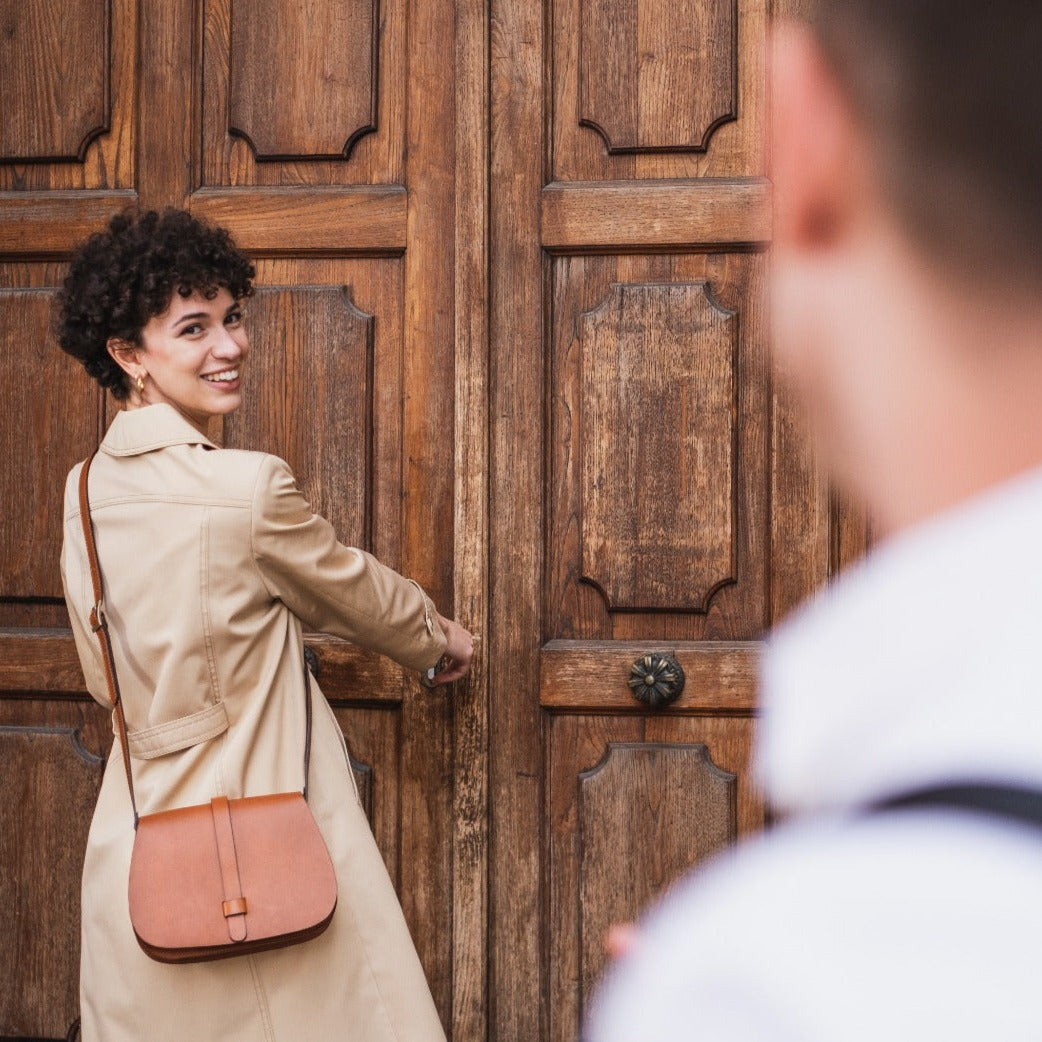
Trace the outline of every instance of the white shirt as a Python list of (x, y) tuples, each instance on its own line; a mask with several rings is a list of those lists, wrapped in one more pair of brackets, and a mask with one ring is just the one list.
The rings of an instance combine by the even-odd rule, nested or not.
[(860, 809), (886, 796), (948, 781), (987, 780), (1042, 789), (1042, 471), (1036, 471), (892, 540), (777, 630), (765, 657), (757, 771), (773, 805), (791, 816), (791, 822), (723, 857), (677, 886), (643, 924), (638, 948), (613, 971), (594, 1005), (586, 1036), (593, 1042), (666, 1042), (673, 1039), (779, 1040), (808, 1042), (1042, 1039), (1042, 830), (940, 809), (865, 816)]

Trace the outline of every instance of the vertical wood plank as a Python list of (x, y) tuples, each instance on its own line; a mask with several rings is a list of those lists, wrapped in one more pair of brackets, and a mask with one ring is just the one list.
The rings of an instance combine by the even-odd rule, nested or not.
[[(402, 571), (427, 589), (444, 615), (453, 614), (454, 426), (454, 318), (455, 86), (453, 70), (445, 57), (456, 53), (454, 0), (409, 0), (407, 127), (408, 246), (405, 258), (404, 379), (402, 486)], [(449, 1023), (452, 1007), (452, 915), (451, 844), (441, 840), (452, 835), (452, 691), (426, 692), (410, 677), (402, 710), (403, 740), (401, 770), (403, 843), (401, 900), (443, 1022)]]
[(489, 770), (488, 658), (480, 641), (487, 640), (489, 516), (488, 507), (488, 251), (489, 73), (488, 6), (484, 0), (456, 0), (455, 255), (455, 498), (454, 541), (455, 579), (454, 602), (458, 619), (480, 638), (470, 675), (455, 685), (452, 910), (453, 956), (452, 1037), (459, 1042), (480, 1042), (488, 1038), (488, 914)]
[(543, 565), (542, 503), (545, 495), (543, 464), (544, 425), (543, 264), (539, 248), (539, 197), (544, 178), (544, 5), (522, 0), (497, 0), (492, 5), (491, 34), (490, 335), (492, 344), (490, 498), (496, 521), (490, 544), (490, 732), (493, 736), (489, 785), (495, 800), (495, 824), (490, 837), (490, 877), (499, 882), (490, 895), (491, 1004), (488, 1038), (537, 1040), (547, 1038), (547, 975), (541, 853), (543, 846), (542, 732), (538, 701), (538, 648), (544, 636), (540, 590)]
[(197, 112), (192, 100), (196, 95), (196, 52), (198, 32), (195, 0), (167, 0), (162, 3), (141, 3), (140, 8), (140, 52), (138, 68), (137, 121), (144, 131), (137, 139), (138, 192), (141, 204), (148, 207), (186, 206), (193, 183), (193, 144), (198, 134)]

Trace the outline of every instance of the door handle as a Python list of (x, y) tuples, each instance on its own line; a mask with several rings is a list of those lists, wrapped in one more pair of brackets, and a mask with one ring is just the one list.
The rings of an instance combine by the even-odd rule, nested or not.
[(675, 658), (664, 652), (643, 654), (634, 663), (631, 669), (628, 684), (635, 698), (652, 709), (659, 709), (669, 705), (679, 697), (683, 690), (686, 678), (682, 668)]

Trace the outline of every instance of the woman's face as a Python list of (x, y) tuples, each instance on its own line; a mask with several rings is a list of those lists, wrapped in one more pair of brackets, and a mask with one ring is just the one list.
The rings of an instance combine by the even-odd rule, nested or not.
[(141, 331), (142, 347), (135, 352), (139, 369), (144, 375), (144, 390), (138, 395), (143, 405), (164, 402), (173, 406), (204, 434), (211, 418), (232, 413), (241, 403), (242, 366), (249, 351), (249, 342), (243, 325), (242, 306), (222, 287), (211, 300), (197, 292), (185, 298), (175, 292), (166, 311), (151, 318)]

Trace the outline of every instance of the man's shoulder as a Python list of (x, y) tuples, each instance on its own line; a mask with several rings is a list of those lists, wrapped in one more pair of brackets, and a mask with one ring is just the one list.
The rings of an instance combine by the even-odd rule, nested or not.
[(600, 1021), (616, 1027), (591, 1036), (598, 1040), (643, 1039), (640, 1017), (650, 1006), (663, 1009), (661, 1024), (702, 1023), (737, 1040), (756, 1038), (867, 1040), (886, 1036), (970, 1038), (962, 1028), (985, 1028), (1000, 991), (1008, 1005), (1030, 993), (1035, 939), (1042, 928), (1042, 835), (964, 816), (906, 812), (782, 827), (727, 854), (677, 884), (642, 924), (637, 951), (619, 966), (601, 1004)]

